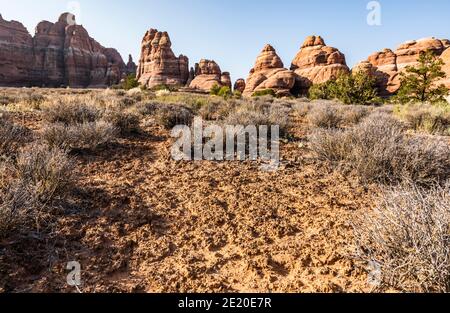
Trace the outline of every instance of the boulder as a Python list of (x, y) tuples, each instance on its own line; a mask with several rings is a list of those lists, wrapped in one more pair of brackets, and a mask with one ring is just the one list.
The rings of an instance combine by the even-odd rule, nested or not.
[(140, 83), (150, 88), (160, 85), (175, 86), (185, 86), (189, 78), (189, 61), (187, 57), (182, 55), (176, 57), (171, 48), (172, 43), (167, 32), (161, 32), (155, 29), (149, 29), (146, 33), (142, 41), (141, 48), (141, 54), (137, 71), (137, 77)]
[(277, 54), (275, 49), (270, 45), (266, 45), (258, 56), (254, 66), (251, 70), (248, 78), (245, 84), (244, 96), (251, 96), (256, 91), (271, 89), (280, 95), (284, 95), (289, 94), (295, 83), (295, 73), (292, 71), (285, 68), (281, 59)]
[(331, 79), (337, 78), (340, 75), (349, 73), (350, 71), (346, 63), (345, 55), (335, 48), (327, 46), (321, 36), (309, 36), (306, 39), (291, 64), (291, 69), (297, 75), (295, 87), (296, 91), (302, 93), (306, 92), (311, 85), (316, 84), (323, 83)]
[(246, 83), (244, 79), (241, 78), (237, 80), (236, 81), (234, 85), (234, 90), (243, 93), (245, 89), (246, 85)]
[(194, 78), (190, 84), (189, 83), (189, 88), (196, 89), (204, 91), (210, 91), (213, 86), (218, 85), (219, 87), (228, 86), (231, 90), (231, 80), (229, 72), (222, 72), (218, 64), (215, 61), (203, 59), (195, 65), (195, 74)]

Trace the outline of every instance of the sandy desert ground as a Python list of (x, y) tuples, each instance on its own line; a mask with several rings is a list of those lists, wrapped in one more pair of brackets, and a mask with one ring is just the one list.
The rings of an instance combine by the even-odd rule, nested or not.
[[(66, 281), (66, 262), (78, 261), (82, 268), (82, 292), (370, 292), (373, 286), (368, 283), (366, 265), (355, 258), (355, 243), (352, 222), (373, 208), (379, 189), (378, 184), (364, 184), (350, 171), (337, 170), (330, 162), (319, 160), (309, 148), (308, 135), (311, 128), (306, 118), (293, 109), (289, 113), (289, 137), (281, 143), (281, 168), (275, 172), (260, 171), (258, 162), (173, 161), (169, 152), (174, 141), (169, 131), (148, 116), (141, 119), (139, 132), (120, 136), (94, 150), (81, 150), (69, 152), (75, 163), (76, 181), (68, 196), (57, 200), (54, 205), (55, 209), (45, 228), (15, 232), (0, 241), (0, 290), (7, 292), (76, 292)], [(6, 105), (14, 123), (27, 127), (38, 137), (47, 123), (41, 109), (35, 109), (29, 102), (21, 106), (20, 101), (14, 105)], [(121, 94), (113, 96), (120, 99), (130, 98), (130, 107), (149, 100)], [(43, 102), (61, 92), (57, 90), (37, 90), (28, 93), (44, 93)], [(78, 97), (98, 97), (105, 95), (106, 91), (85, 91)], [(22, 94), (20, 89), (2, 89), (2, 96)]]

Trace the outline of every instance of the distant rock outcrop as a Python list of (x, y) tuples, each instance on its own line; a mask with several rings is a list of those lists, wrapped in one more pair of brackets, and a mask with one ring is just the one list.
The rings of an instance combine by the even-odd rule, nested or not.
[(196, 89), (204, 91), (210, 91), (213, 86), (218, 85), (219, 87), (228, 86), (231, 90), (231, 80), (229, 72), (222, 72), (218, 64), (215, 61), (203, 59), (195, 65), (195, 75), (193, 80), (189, 83), (189, 88)]
[(189, 78), (189, 61), (187, 57), (182, 55), (176, 57), (171, 48), (171, 41), (167, 32), (160, 32), (155, 29), (150, 29), (145, 35), (142, 41), (140, 58), (137, 73), (137, 77), (140, 83), (150, 88), (160, 85), (175, 86), (185, 86)]
[(336, 78), (340, 75), (348, 73), (350, 71), (346, 63), (345, 55), (335, 48), (327, 46), (321, 36), (308, 36), (304, 42), (300, 50), (292, 62), (291, 68), (295, 73), (297, 77), (295, 86), (296, 92), (305, 93), (312, 84), (316, 84), (323, 83), (331, 79)]
[(294, 85), (295, 81), (295, 73), (285, 68), (282, 61), (274, 49), (271, 45), (266, 45), (257, 58), (254, 68), (251, 69), (250, 73), (245, 85), (244, 96), (251, 96), (256, 91), (271, 89), (280, 95), (286, 95), (290, 94), (290, 91)]
[(133, 60), (131, 53), (129, 56), (128, 62), (126, 66), (126, 71), (127, 75), (136, 75), (137, 70), (137, 66)]
[(13, 21), (9, 22), (0, 17), (0, 86), (44, 86), (53, 87), (68, 86), (76, 88), (93, 87), (105, 87), (119, 82), (126, 71), (126, 67), (119, 53), (113, 49), (105, 48), (92, 38), (83, 26), (76, 25), (74, 16), (68, 13), (63, 13), (55, 24), (47, 21), (40, 22), (37, 26), (34, 39), (21, 23)]
[[(413, 66), (417, 64), (417, 61), (421, 53), (429, 50), (434, 51), (436, 55), (441, 56), (441, 54), (444, 60), (447, 56), (442, 53), (450, 47), (450, 40), (440, 40), (432, 37), (413, 41), (409, 41), (402, 44), (394, 51), (390, 49), (385, 49), (370, 55), (366, 62), (370, 63), (372, 66), (372, 72), (377, 78), (379, 91), (381, 95), (387, 96), (396, 92), (400, 86), (400, 74), (404, 71), (407, 66)], [(445, 68), (448, 77), (450, 74), (450, 68)], [(445, 83), (450, 87), (447, 80)]]
[(244, 92), (246, 85), (246, 83), (244, 79), (241, 78), (237, 80), (236, 81), (234, 85), (234, 91), (238, 91), (242, 93)]

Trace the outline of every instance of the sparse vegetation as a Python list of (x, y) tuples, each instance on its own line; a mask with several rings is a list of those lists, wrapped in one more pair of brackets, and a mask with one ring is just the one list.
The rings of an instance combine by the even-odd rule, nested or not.
[(313, 131), (310, 137), (310, 147), (320, 157), (334, 162), (338, 161), (355, 172), (363, 181), (372, 182), (391, 183), (409, 179), (420, 185), (428, 185), (438, 182), (443, 182), (450, 177), (450, 147), (446, 141), (440, 138), (408, 136), (404, 133), (403, 126), (394, 118), (384, 114), (373, 114), (356, 127), (346, 130), (337, 130), (317, 129)]
[(394, 111), (395, 115), (405, 122), (410, 129), (417, 131), (429, 133), (429, 134), (444, 135), (450, 136), (450, 105), (446, 103), (434, 104), (436, 105), (411, 103), (409, 104), (396, 106)]

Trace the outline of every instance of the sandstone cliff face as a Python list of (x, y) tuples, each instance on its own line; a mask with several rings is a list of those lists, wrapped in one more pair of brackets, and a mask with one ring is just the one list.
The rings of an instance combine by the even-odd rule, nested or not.
[(450, 48), (447, 48), (443, 53), (441, 56), (441, 58), (444, 62), (445, 65), (443, 66), (442, 70), (446, 73), (447, 77), (443, 79), (440, 83), (444, 84), (446, 87), (450, 89)]
[(160, 32), (155, 29), (150, 29), (145, 35), (142, 41), (141, 50), (141, 55), (137, 72), (137, 77), (140, 83), (150, 88), (160, 85), (164, 85), (173, 86), (177, 85), (182, 86), (186, 85), (189, 78), (189, 61), (187, 57), (182, 55), (176, 57), (171, 48), (171, 42), (167, 32)]
[(26, 29), (21, 23), (14, 21), (5, 21), (0, 14), (0, 85), (7, 86), (26, 86), (35, 82), (31, 80), (38, 80), (38, 75), (34, 72), (33, 63), (33, 39)]
[[(394, 52), (388, 48), (370, 55), (367, 61), (373, 66), (373, 74), (377, 78), (379, 90), (382, 95), (387, 96), (396, 92), (400, 86), (400, 74), (404, 71), (407, 66), (413, 66), (417, 64), (417, 61), (421, 53), (429, 50), (433, 51), (438, 55), (445, 57), (442, 53), (450, 47), (450, 42), (447, 40), (441, 40), (434, 38), (427, 38), (414, 41), (409, 41), (400, 45)], [(448, 75), (450, 75), (450, 69), (445, 69)]]
[(118, 52), (113, 49), (105, 48), (93, 39), (83, 27), (74, 23), (73, 15), (64, 12), (55, 24), (45, 20), (37, 25), (34, 38), (29, 35), (26, 29), (18, 22), (7, 22), (0, 18), (0, 85), (7, 86), (39, 86), (58, 87), (62, 86), (79, 87), (105, 87), (119, 82), (126, 70), (126, 66)]
[(204, 91), (210, 91), (213, 86), (218, 85), (219, 87), (228, 86), (231, 90), (231, 80), (229, 72), (222, 72), (218, 64), (215, 61), (203, 59), (195, 65), (194, 78), (189, 84), (189, 88), (196, 89)]
[(246, 85), (243, 94), (246, 96), (251, 96), (256, 91), (267, 89), (273, 89), (278, 95), (287, 95), (293, 87), (295, 82), (295, 73), (285, 68), (282, 61), (274, 49), (271, 45), (266, 45), (257, 58), (254, 68), (251, 69), (249, 76), (245, 84)]
[(336, 78), (340, 75), (348, 73), (350, 71), (346, 63), (345, 56), (337, 49), (326, 45), (323, 39), (319, 36), (308, 36), (304, 42), (300, 50), (292, 62), (291, 68), (297, 76), (296, 80), (295, 89), (299, 92), (304, 92), (313, 84), (323, 83), (331, 79)]

